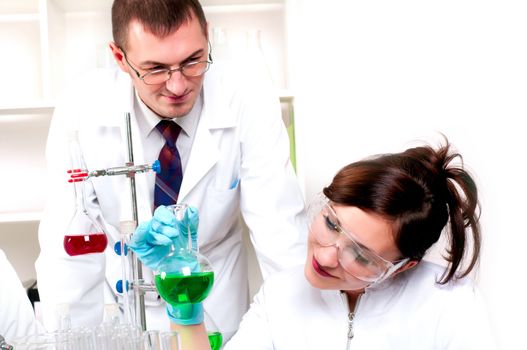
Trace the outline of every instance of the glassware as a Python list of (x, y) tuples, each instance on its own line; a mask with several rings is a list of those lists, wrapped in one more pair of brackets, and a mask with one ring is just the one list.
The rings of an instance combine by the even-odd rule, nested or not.
[[(104, 251), (108, 243), (107, 237), (102, 227), (95, 219), (89, 211), (86, 199), (86, 187), (90, 180), (81, 177), (77, 178), (73, 176), (69, 181), (73, 183), (75, 196), (75, 211), (64, 237), (64, 248), (67, 254), (71, 256), (82, 255), (92, 253), (100, 253)], [(75, 131), (70, 134), (69, 143), (72, 169), (69, 173), (81, 173), (86, 171), (86, 166), (82, 154), (78, 138), (78, 132)]]
[[(177, 350), (181, 348), (180, 341), (179, 333), (175, 331), (165, 331), (167, 332), (163, 332), (159, 333), (159, 336), (161, 345), (160, 349), (163, 350)], [(148, 348), (144, 349), (148, 350)]]
[(218, 350), (221, 348), (223, 341), (223, 337), (218, 326), (216, 324), (210, 315), (204, 309), (204, 321), (206, 328), (211, 349), (212, 350)]
[(175, 306), (190, 303), (198, 303), (204, 300), (208, 295), (212, 287), (214, 280), (214, 273), (208, 259), (199, 253), (197, 244), (193, 245), (189, 227), (184, 221), (185, 215), (188, 205), (177, 205), (167, 207), (174, 212), (177, 221), (176, 225), (179, 230), (186, 229), (187, 232), (181, 232), (177, 239), (177, 247), (173, 244), (171, 251), (161, 260), (156, 269), (155, 274), (155, 282), (158, 292), (165, 301)]

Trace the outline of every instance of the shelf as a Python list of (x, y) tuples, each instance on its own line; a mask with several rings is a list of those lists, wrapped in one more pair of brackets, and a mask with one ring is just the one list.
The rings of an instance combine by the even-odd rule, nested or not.
[(25, 222), (29, 222), (40, 221), (40, 220), (42, 216), (42, 212), (40, 211), (37, 211), (33, 212), (29, 212), (7, 213), (0, 213), (0, 223)]
[(204, 6), (203, 8), (206, 15), (213, 14), (226, 13), (230, 14), (237, 13), (258, 12), (275, 11), (283, 9), (283, 4), (279, 3), (259, 3), (255, 4), (243, 4), (221, 5), (214, 5)]
[(289, 90), (285, 89), (280, 89), (279, 92), (280, 101), (283, 102), (288, 102), (293, 101), (294, 97), (293, 93)]
[(69, 0), (52, 0), (56, 5), (61, 8), (62, 11), (66, 13), (71, 12), (110, 12), (112, 6), (113, 0), (91, 0), (87, 1)]
[(38, 101), (31, 103), (24, 103), (9, 105), (0, 105), (0, 115), (5, 114), (16, 114), (35, 113), (39, 113), (52, 112), (54, 108), (54, 103), (51, 101)]
[(39, 14), (37, 13), (23, 13), (21, 14), (0, 14), (0, 23), (7, 23), (26, 22), (38, 22), (40, 18)]
[(200, 2), (203, 7), (214, 6), (235, 6), (242, 5), (240, 6), (251, 5), (259, 5), (280, 4), (284, 4), (284, 0), (201, 0)]
[[(38, 113), (52, 113), (55, 106), (53, 101), (38, 101), (31, 103), (24, 103), (9, 105), (0, 105), (0, 115), (24, 114), (31, 113), (29, 114)], [(281, 102), (292, 101), (294, 97), (293, 93), (289, 90), (285, 89), (281, 89), (277, 92)]]
[(39, 7), (38, 0), (0, 0), (0, 16), (7, 14), (9, 15), (14, 14), (19, 14), (36, 13), (39, 11)]
[[(203, 0), (201, 3), (206, 13), (209, 11), (231, 12), (246, 11), (264, 11), (283, 6), (284, 2), (283, 0)], [(109, 0), (92, 0), (88, 1), (68, 0), (54, 0), (52, 1), (65, 12), (91, 12), (110, 11), (113, 1)]]

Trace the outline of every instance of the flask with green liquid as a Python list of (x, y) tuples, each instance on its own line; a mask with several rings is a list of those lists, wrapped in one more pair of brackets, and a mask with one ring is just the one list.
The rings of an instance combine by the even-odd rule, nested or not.
[[(164, 300), (172, 305), (177, 306), (185, 304), (202, 302), (208, 295), (214, 283), (214, 273), (210, 263), (206, 257), (200, 254), (197, 243), (192, 244), (192, 237), (188, 223), (185, 220), (185, 216), (188, 206), (184, 204), (180, 204), (166, 207), (172, 210), (176, 218), (176, 224), (181, 234), (177, 238), (177, 243), (173, 245), (171, 251), (161, 260), (156, 269), (155, 274), (155, 284), (160, 295)], [(222, 342), (222, 333), (216, 328), (208, 330), (209, 341), (212, 350), (217, 350), (221, 348)]]
[(193, 248), (191, 233), (189, 225), (185, 220), (185, 216), (188, 206), (182, 204), (169, 206), (167, 208), (173, 211), (176, 218), (176, 225), (180, 232), (176, 243), (172, 245), (171, 250), (160, 262), (157, 267), (155, 273), (155, 282), (158, 292), (165, 301), (175, 306), (188, 303), (198, 303), (204, 300), (208, 295), (212, 287), (214, 280), (214, 273), (210, 263), (206, 257), (200, 254), (196, 243)]

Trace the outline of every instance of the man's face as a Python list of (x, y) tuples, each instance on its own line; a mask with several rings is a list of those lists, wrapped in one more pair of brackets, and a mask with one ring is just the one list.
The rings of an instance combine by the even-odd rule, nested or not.
[[(197, 19), (193, 17), (191, 21), (184, 23), (176, 30), (162, 38), (156, 36), (144, 28), (142, 24), (136, 21), (130, 22), (127, 45), (125, 49), (128, 62), (138, 71), (141, 76), (157, 69), (173, 69), (192, 61), (203, 61), (208, 59), (208, 42)], [(131, 78), (141, 100), (154, 112), (162, 118), (182, 117), (189, 113), (201, 91), (204, 75), (196, 77), (185, 77), (180, 71), (172, 73), (171, 78), (163, 83), (155, 85), (148, 85), (143, 82), (130, 67), (122, 56), (116, 55), (114, 49), (114, 54), (121, 69), (130, 74)]]

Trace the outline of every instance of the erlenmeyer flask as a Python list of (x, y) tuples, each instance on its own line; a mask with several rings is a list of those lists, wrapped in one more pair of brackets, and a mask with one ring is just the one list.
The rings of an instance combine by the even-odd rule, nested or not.
[(160, 262), (155, 271), (155, 282), (158, 292), (165, 301), (175, 306), (178, 305), (192, 303), (198, 303), (204, 300), (208, 295), (212, 287), (214, 280), (214, 274), (209, 260), (198, 252), (197, 244), (193, 244), (190, 233), (190, 229), (185, 222), (185, 214), (188, 207), (184, 205), (174, 205), (166, 207), (174, 212), (177, 222), (176, 224), (181, 233), (178, 237), (178, 249), (173, 245), (171, 250)]
[[(64, 237), (64, 248), (67, 254), (71, 256), (82, 255), (92, 253), (100, 253), (104, 251), (108, 242), (107, 237), (101, 226), (92, 216), (88, 209), (85, 190), (87, 183), (90, 179), (69, 180), (73, 182), (75, 197), (75, 211)], [(73, 171), (86, 171), (86, 166), (82, 155), (77, 132), (71, 132), (69, 142), (71, 162)]]

